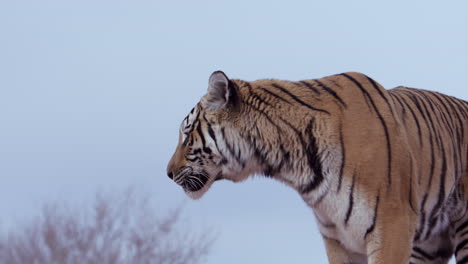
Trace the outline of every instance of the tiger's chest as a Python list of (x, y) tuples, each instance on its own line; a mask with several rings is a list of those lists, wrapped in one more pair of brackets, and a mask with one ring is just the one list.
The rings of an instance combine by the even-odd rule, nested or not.
[(366, 200), (358, 199), (359, 194), (354, 194), (353, 201), (350, 203), (349, 196), (346, 192), (341, 193), (337, 193), (330, 192), (319, 204), (314, 207), (308, 203), (308, 204), (313, 210), (319, 230), (324, 237), (330, 238), (338, 241), (347, 249), (352, 252), (362, 254), (366, 254), (366, 248), (364, 235), (365, 235), (367, 229), (372, 226), (373, 216), (374, 211), (371, 202), (367, 202)]

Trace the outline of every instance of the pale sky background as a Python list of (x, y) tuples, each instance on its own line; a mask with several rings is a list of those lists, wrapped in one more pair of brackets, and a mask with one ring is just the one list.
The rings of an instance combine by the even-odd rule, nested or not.
[(227, 263), (327, 263), (325, 251), (311, 212), (295, 192), (279, 183), (259, 178), (239, 184), (218, 181), (200, 201), (189, 201), (179, 187), (166, 177), (165, 167), (177, 143), (179, 124), (187, 113), (206, 91), (208, 78), (212, 71), (222, 69), (231, 77), (252, 80), (261, 78), (308, 79), (348, 71), (362, 71), (388, 88), (402, 85), (439, 91), (468, 100), (468, 1), (343, 1), (263, 1), (241, 0), (232, 1), (90, 0), (69, 1), (63, 0), (0, 0), (0, 224), (6, 227), (35, 215), (43, 202), (51, 200), (77, 201), (86, 200), (98, 189), (121, 189), (129, 185), (141, 186), (153, 193), (155, 197), (166, 209), (185, 202), (192, 228), (209, 226), (219, 231), (219, 237), (208, 260), (209, 264)]

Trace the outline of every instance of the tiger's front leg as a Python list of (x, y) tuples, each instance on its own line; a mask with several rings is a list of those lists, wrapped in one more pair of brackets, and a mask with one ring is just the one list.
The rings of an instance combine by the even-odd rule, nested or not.
[(347, 250), (341, 245), (339, 241), (323, 236), (324, 241), (328, 258), (330, 264), (367, 264), (365, 255), (356, 254), (351, 252)]
[(412, 249), (412, 243), (414, 235), (416, 223), (416, 216), (409, 210), (405, 210), (406, 206), (401, 205), (397, 206), (391, 203), (386, 204), (382, 204), (374, 223), (372, 230), (368, 230), (366, 238), (366, 247), (368, 262), (370, 264), (384, 264), (409, 263), (409, 261)]

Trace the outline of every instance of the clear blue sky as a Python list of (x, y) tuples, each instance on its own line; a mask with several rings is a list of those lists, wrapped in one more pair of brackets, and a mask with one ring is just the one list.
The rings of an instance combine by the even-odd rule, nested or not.
[[(41, 1), (5, 0), (0, 2), (0, 222), (5, 226), (35, 214), (44, 201), (57, 199), (76, 201), (86, 199), (99, 188), (122, 188), (130, 184), (143, 186), (168, 208), (186, 200), (185, 194), (165, 176), (165, 166), (176, 145), (179, 124), (186, 114), (205, 92), (208, 77), (212, 71), (222, 69), (231, 77), (247, 79), (278, 78), (294, 80), (319, 77), (346, 71), (362, 71), (389, 88), (402, 85), (435, 90), (468, 100), (468, 1), (371, 1), (211, 1), (85, 0), (75, 1), (47, 0)], [(326, 263), (325, 252), (311, 212), (293, 191), (278, 183), (257, 178), (241, 184), (218, 182), (200, 201), (185, 201), (193, 227), (210, 226), (219, 231), (220, 235), (208, 263)]]

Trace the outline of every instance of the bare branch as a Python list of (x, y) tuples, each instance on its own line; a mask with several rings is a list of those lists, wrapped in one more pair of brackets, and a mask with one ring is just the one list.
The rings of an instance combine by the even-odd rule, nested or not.
[(2, 263), (19, 264), (29, 263), (34, 264), (152, 264), (192, 264), (201, 263), (206, 257), (214, 241), (214, 234), (205, 230), (200, 235), (190, 230), (183, 230), (180, 226), (183, 208), (179, 207), (164, 214), (158, 214), (151, 202), (148, 195), (137, 192), (133, 187), (116, 195), (102, 194), (97, 194), (92, 205), (84, 208), (73, 208), (69, 206), (52, 203), (43, 207), (41, 215), (25, 225), (9, 231), (6, 235), (0, 235), (0, 259)]

